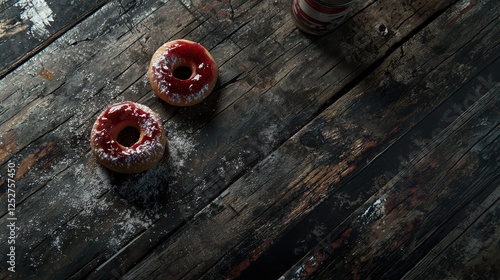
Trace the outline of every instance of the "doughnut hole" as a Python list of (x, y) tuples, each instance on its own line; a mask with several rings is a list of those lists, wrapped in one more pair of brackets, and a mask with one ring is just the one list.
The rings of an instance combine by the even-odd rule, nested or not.
[(124, 147), (130, 147), (140, 141), (142, 137), (142, 133), (138, 124), (133, 122), (123, 122), (118, 125), (114, 129), (112, 134), (112, 138), (120, 145)]
[(173, 73), (174, 77), (181, 80), (185, 80), (189, 79), (192, 75), (192, 73), (191, 68), (190, 68), (186, 66), (180, 66), (175, 69), (174, 69)]
[(136, 128), (132, 126), (128, 126), (123, 129), (118, 133), (117, 138), (117, 142), (121, 145), (127, 147), (129, 147), (137, 143), (140, 138), (140, 131)]
[(183, 63), (174, 67), (173, 71), (172, 73), (174, 77), (180, 80), (187, 80), (191, 78), (194, 74), (196, 69), (196, 65), (192, 64), (193, 65), (189, 65), (188, 63)]

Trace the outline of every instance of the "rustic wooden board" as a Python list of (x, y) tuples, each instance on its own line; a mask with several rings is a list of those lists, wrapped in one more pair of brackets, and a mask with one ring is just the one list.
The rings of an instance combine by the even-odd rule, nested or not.
[[(442, 57), (431, 64), (426, 60), (415, 60), (423, 65), (408, 65), (405, 60), (398, 60), (407, 67), (405, 71), (420, 70), (419, 75), (426, 78), (417, 85), (411, 85), (409, 92), (403, 90), (405, 85), (398, 86), (391, 74), (386, 74), (386, 66), (377, 71), (381, 78), (355, 88), (360, 100), (346, 97), (344, 107), (334, 106), (307, 129), (270, 156), (249, 175), (238, 181), (230, 187), (217, 199), (180, 232), (155, 252), (127, 278), (131, 279), (149, 271), (152, 277), (179, 275), (194, 279), (211, 267), (214, 262), (220, 261), (221, 265), (204, 276), (216, 279), (226, 276), (239, 276), (250, 279), (266, 276), (280, 276), (267, 273), (276, 268), (270, 261), (283, 262), (282, 246), (277, 248), (275, 255), (261, 262), (248, 277), (238, 274), (257, 260), (290, 225), (290, 219), (300, 219), (341, 186), (341, 182), (349, 179), (356, 170), (362, 170), (369, 160), (385, 149), (390, 142), (407, 132), (407, 128), (418, 122), (420, 116), (425, 116), (462, 86), (463, 80), (472, 79), (484, 65), (498, 58), (497, 49), (489, 49), (493, 44), (488, 44), (498, 32), (497, 21), (490, 18), (482, 23), (490, 28), (478, 27), (479, 34), (477, 41), (456, 39), (449, 52), (441, 50)], [(449, 45), (447, 41), (449, 30), (443, 31), (439, 27), (450, 19), (457, 10), (451, 9), (422, 33), (433, 37), (437, 44)], [(488, 101), (493, 101), (488, 108), (481, 108), (490, 113), (488, 126), (497, 127), (498, 116), (491, 109), (499, 105), (495, 99), (499, 92), (493, 91)], [(463, 64), (469, 65), (468, 70), (444, 76), (442, 70)], [(360, 112), (371, 112), (380, 116), (376, 123), (364, 120)], [(476, 22), (476, 13), (471, 12), (457, 30)], [(246, 257), (232, 267), (222, 268), (242, 252), (247, 252)], [(421, 55), (421, 48), (411, 48), (404, 54), (410, 57)], [(429, 106), (409, 109), (407, 104), (425, 104)], [(383, 108), (391, 103), (384, 100), (399, 98), (391, 107)], [(225, 255), (227, 250), (238, 244), (242, 242), (231, 254)], [(373, 194), (375, 189), (365, 188), (359, 191)], [(396, 59), (390, 59), (384, 66), (396, 63)], [(421, 43), (418, 36), (411, 44)], [(497, 170), (494, 164), (489, 177)], [(322, 216), (327, 219), (337, 212)], [(446, 173), (450, 171), (445, 166), (441, 172)], [(369, 238), (373, 235), (369, 233), (362, 237)], [(369, 247), (374, 242), (363, 242)], [(336, 271), (347, 272), (352, 270), (340, 269)], [(397, 51), (392, 58), (401, 56)], [(286, 249), (295, 248), (288, 243)], [(402, 242), (396, 234), (395, 241)], [(434, 46), (433, 42), (426, 41), (430, 46)], [(366, 211), (366, 206), (357, 211)], [(465, 126), (464, 131), (468, 131), (469, 126)], [(426, 178), (419, 174), (417, 178)], [(407, 178), (400, 175), (395, 178)], [(479, 183), (478, 188), (485, 187)]]
[[(341, 190), (335, 189), (330, 199), (324, 202), (310, 215), (310, 219), (298, 225), (285, 236), (278, 236), (279, 243), (264, 253), (257, 261), (253, 255), (228, 254), (220, 265), (226, 265), (231, 259), (240, 258), (241, 263), (236, 262), (233, 268), (229, 267), (227, 271), (238, 274), (240, 269), (251, 262), (255, 262), (246, 273), (242, 274), (242, 278), (252, 279), (261, 274), (279, 277), (281, 273), (301, 257), (297, 252), (304, 252), (316, 246), (319, 242), (326, 248), (329, 244), (325, 244), (324, 238), (332, 242), (340, 240), (339, 237), (347, 228), (336, 228), (353, 210), (362, 205), (374, 191), (368, 187), (384, 184), (395, 176), (405, 178), (410, 175), (399, 174), (397, 169), (401, 167), (419, 154), (425, 147), (426, 151), (435, 144), (428, 142), (443, 129), (441, 125), (448, 125), (473, 103), (499, 80), (498, 61), (494, 66), (490, 66), (489, 72), (484, 73), (474, 79), (474, 86), (453, 94), (439, 109), (434, 109), (433, 116), (427, 117), (416, 131), (408, 134), (387, 150), (358, 175), (347, 186), (343, 186)], [(427, 75), (426, 71), (432, 70), (443, 60), (439, 58), (447, 58), (463, 46), (459, 39), (451, 39), (455, 42), (448, 41), (447, 30), (438, 36), (431, 26), (439, 26), (440, 21), (448, 21), (447, 17), (442, 17), (415, 37), (401, 48), (405, 50), (404, 55), (408, 57), (413, 61), (422, 61), (423, 65), (407, 66), (403, 57), (402, 64), (396, 64), (400, 57), (396, 54), (390, 57), (380, 68), (380, 77), (386, 69), (396, 67), (401, 71), (386, 73), (388, 77), (377, 79), (372, 84), (362, 85), (362, 89), (376, 90), (377, 94), (372, 97), (365, 97), (365, 104), (366, 108), (356, 107), (356, 112), (372, 112), (378, 116), (380, 111), (373, 104), (386, 101), (391, 96), (403, 94), (412, 84), (408, 85), (395, 83), (393, 73), (407, 73), (412, 73), (417, 80)], [(491, 38), (487, 38), (470, 44), (457, 55), (466, 57), (470, 54), (472, 61), (485, 52), (489, 52), (484, 49), (473, 51), (477, 44), (488, 46)], [(324, 144), (325, 139), (320, 132), (312, 131), (305, 134), (301, 140), (302, 144), (313, 148)], [(476, 22), (475, 14), (469, 14), (469, 18), (463, 21), (462, 25), (456, 26), (467, 33), (465, 26), (471, 25)], [(247, 252), (257, 248), (262, 243), (252, 244), (248, 242), (240, 245), (239, 251)], [(437, 64), (428, 64), (427, 60), (417, 58), (429, 56), (429, 51), (439, 50), (442, 56), (431, 55)], [(411, 96), (417, 97), (423, 93), (427, 96), (426, 85), (411, 90)], [(368, 121), (372, 130), (380, 127), (379, 118), (371, 121), (359, 119), (359, 122)], [(492, 24), (496, 24), (496, 19), (490, 18), (483, 23), (490, 26), (488, 32), (497, 33), (492, 29)], [(397, 117), (404, 119), (412, 109), (406, 108)], [(304, 257), (304, 262), (315, 256), (314, 252)], [(429, 44), (429, 49), (418, 47), (421, 43)], [(422, 183), (432, 180), (421, 175)], [(294, 265), (297, 270), (306, 269), (301, 265)], [(464, 131), (461, 142), (468, 141)], [(325, 234), (334, 229), (338, 230), (332, 235)], [(286, 274), (290, 277), (297, 271), (293, 270)], [(423, 40), (421, 39), (432, 37), (434, 41)], [(426, 102), (430, 107), (434, 108), (433, 103)], [(440, 71), (446, 72), (446, 68), (440, 67)], [(413, 104), (421, 104), (417, 98)], [(484, 154), (496, 154), (486, 150)], [(412, 164), (408, 169), (416, 170)], [(452, 33), (460, 34), (459, 29)], [(446, 88), (437, 92), (446, 92)], [(365, 205), (360, 209), (365, 209), (369, 206)], [(326, 250), (328, 256), (332, 250)], [(357, 116), (350, 116), (354, 121)], [(407, 78), (403, 81), (414, 81)], [(394, 186), (399, 187), (401, 181)], [(447, 50), (439, 46), (446, 46)], [(362, 189), (358, 186), (367, 186)], [(468, 38), (463, 43), (469, 42)], [(483, 164), (489, 164), (486, 160)], [(478, 64), (483, 63), (481, 59)], [(346, 149), (337, 149), (341, 151)]]
[[(349, 232), (349, 236), (344, 236), (341, 244), (332, 251), (332, 260), (323, 260), (323, 264), (328, 264), (328, 268), (320, 274), (320, 279), (330, 279), (334, 277), (348, 277), (399, 278), (433, 247), (477, 205), (482, 205), (486, 195), (494, 194), (498, 188), (498, 149), (493, 147), (498, 146), (498, 116), (494, 109), (498, 104), (499, 86), (488, 91), (468, 109), (433, 138), (429, 138), (430, 142), (419, 151), (407, 155), (410, 162), (397, 174), (391, 177), (386, 186), (381, 187), (391, 190), (380, 191), (370, 199), (365, 212), (359, 214), (344, 230)], [(483, 269), (494, 266), (496, 252), (491, 252), (482, 265), (471, 270), (481, 275), (485, 275)], [(464, 102), (465, 98), (458, 103), (445, 103), (445, 112), (453, 106)], [(494, 69), (495, 77), (499, 74), (497, 70), (500, 63), (498, 59)], [(464, 94), (466, 98), (475, 91), (471, 90)], [(332, 244), (338, 239), (334, 236), (330, 236)], [(489, 245), (484, 244), (484, 250)], [(419, 133), (409, 132), (414, 135)]]
[[(499, 195), (498, 188), (487, 197), (483, 203), (479, 204), (471, 204), (468, 210), (472, 213), (453, 230), (437, 245), (413, 268), (404, 276), (408, 279), (454, 277), (461, 279), (469, 277), (494, 279), (498, 276), (500, 272), (498, 268), (498, 241), (499, 236), (498, 227), (498, 209), (499, 205), (498, 201)], [(497, 182), (493, 182), (497, 187), (499, 183), (497, 179)]]
[[(439, 105), (498, 58), (498, 5), (494, 0), (471, 4), (466, 1), (357, 1), (353, 7), (350, 19), (330, 36), (315, 39), (298, 32), (290, 18), (289, 1), (111, 1), (56, 39), (36, 55), (0, 81), (0, 170), (4, 175), (9, 161), (17, 163), (17, 210), (19, 214), (18, 261), (22, 268), (19, 277), (96, 278), (167, 276), (185, 278), (253, 275), (260, 268), (259, 261), (279, 251), (278, 240), (321, 204), (339, 195), (338, 188), (357, 178), (371, 178), (361, 172), (373, 166), (371, 162), (408, 135), (425, 131), (414, 127)], [(107, 105), (122, 100), (133, 100), (148, 105), (160, 114), (167, 128), (169, 153), (158, 167), (143, 174), (124, 176), (107, 171), (96, 163), (90, 152), (87, 139), (95, 117)], [(220, 76), (216, 90), (205, 103), (195, 107), (179, 109), (164, 104), (151, 93), (145, 74), (150, 55), (163, 42), (180, 37), (198, 41), (210, 49), (220, 66)], [(376, 200), (377, 187), (358, 190), (364, 194), (342, 213), (347, 217), (367, 210)], [(280, 275), (298, 261), (297, 257), (269, 274)], [(349, 223), (327, 230), (331, 237)], [(3, 187), (0, 202), (6, 206), (6, 196)], [(397, 175), (381, 178), (382, 186)], [(5, 278), (6, 268), (2, 263), (0, 275)], [(490, 191), (478, 182), (477, 190)], [(6, 227), (6, 219), (1, 219), (0, 226)], [(399, 173), (397, 166), (387, 171)], [(332, 264), (322, 272), (328, 275)], [(368, 116), (378, 116), (366, 123)], [(461, 123), (474, 126), (464, 119)], [(454, 75), (448, 69), (458, 69)]]
[[(104, 5), (108, 0), (82, 0), (72, 1), (70, 5), (66, 1), (56, 2), (37, 1), (34, 5), (31, 1), (18, 0), (14, 1), (3, 1), (0, 5), (0, 48), (3, 50), (0, 54), (0, 79), (4, 76), (48, 45), (62, 34), (73, 27), (78, 23)], [(41, 69), (39, 74), (44, 76), (48, 79), (52, 79), (52, 74)]]

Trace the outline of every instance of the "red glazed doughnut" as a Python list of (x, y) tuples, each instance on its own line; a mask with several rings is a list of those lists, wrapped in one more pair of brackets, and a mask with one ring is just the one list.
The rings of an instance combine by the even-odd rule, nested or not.
[(136, 173), (144, 171), (156, 165), (163, 156), (166, 144), (166, 138), (162, 122), (158, 116), (150, 109), (143, 105), (132, 102), (122, 102), (110, 106), (102, 112), (95, 122), (91, 132), (90, 143), (93, 152), (100, 163), (111, 170), (122, 173)]
[(199, 103), (207, 97), (211, 92), (216, 84), (218, 73), (217, 65), (209, 52), (201, 45), (195, 42), (180, 39), (168, 42), (161, 46), (154, 54), (151, 60), (148, 70), (149, 80), (154, 91), (161, 99), (172, 105), (179, 106), (190, 106)]

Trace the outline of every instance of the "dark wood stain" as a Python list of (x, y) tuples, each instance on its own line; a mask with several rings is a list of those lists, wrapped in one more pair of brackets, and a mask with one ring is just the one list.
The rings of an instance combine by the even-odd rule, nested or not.
[[(44, 36), (32, 36), (30, 21), (20, 19), (21, 7), (11, 0), (0, 10), (0, 177), (0, 201), (7, 206), (8, 162), (16, 163), (16, 213), (19, 230), (16, 242), (16, 279), (270, 279), (416, 279), (463, 278), (492, 279), (499, 274), (499, 161), (500, 27), (497, 13), (500, 3), (494, 0), (475, 2), (448, 0), (399, 1), (395, 0), (354, 1), (346, 21), (328, 36), (312, 37), (298, 31), (290, 17), (290, 1), (226, 0), (125, 1), (75, 1), (70, 5), (46, 1), (54, 14)], [(168, 152), (156, 167), (141, 174), (123, 175), (102, 168), (91, 154), (88, 138), (95, 119), (105, 107), (124, 99), (141, 103), (158, 112), (167, 130)], [(145, 75), (152, 53), (163, 43), (179, 37), (202, 43), (216, 59), (220, 72), (215, 91), (201, 105), (178, 109), (161, 101), (152, 92)], [(7, 207), (0, 209), (0, 228), (7, 228)], [(5, 261), (0, 264), (0, 279), (11, 277)], [(8, 231), (0, 231), (0, 239), (7, 240)], [(0, 251), (7, 252), (5, 242)]]

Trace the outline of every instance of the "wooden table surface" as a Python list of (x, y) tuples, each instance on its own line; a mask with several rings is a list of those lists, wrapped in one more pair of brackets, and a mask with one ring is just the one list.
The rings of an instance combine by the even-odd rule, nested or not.
[[(2, 0), (0, 6), (0, 279), (396, 279), (498, 279), (500, 275), (500, 127), (500, 0), (377, 0), (355, 1), (345, 22), (330, 34), (317, 38), (298, 31), (291, 17), (291, 0), (130, 0), (114, 1), (92, 0), (50, 1)], [(149, 106), (160, 115), (166, 128), (168, 151), (157, 167), (135, 175), (115, 174), (97, 163), (89, 147), (90, 130), (98, 114), (109, 105), (126, 99)], [(211, 52), (219, 66), (219, 78), (215, 90), (202, 104), (184, 108), (170, 106), (153, 94), (145, 73), (153, 52), (165, 42), (179, 37), (199, 42)]]

